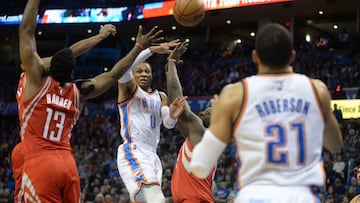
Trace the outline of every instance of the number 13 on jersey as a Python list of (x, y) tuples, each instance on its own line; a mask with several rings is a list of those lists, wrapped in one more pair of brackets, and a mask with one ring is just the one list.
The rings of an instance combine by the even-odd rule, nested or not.
[[(51, 108), (48, 108), (46, 109), (47, 113), (47, 117), (44, 128), (43, 135), (44, 138), (49, 139), (53, 141), (60, 141), (64, 125), (65, 119), (65, 113), (63, 112), (57, 111), (53, 112), (55, 111)], [(57, 133), (56, 134), (55, 130), (50, 130), (49, 132), (49, 127), (54, 121)]]
[[(268, 163), (278, 165), (289, 165), (289, 156), (293, 157), (296, 156), (297, 158), (296, 163), (299, 165), (305, 165), (305, 139), (304, 122), (297, 122), (295, 123), (289, 123), (289, 130), (286, 125), (280, 124), (272, 124), (268, 125), (265, 129), (265, 136), (271, 138), (271, 141), (266, 143), (266, 151), (267, 155), (266, 158)], [(289, 143), (289, 139), (295, 140), (292, 142)], [(292, 143), (292, 145), (288, 144)]]

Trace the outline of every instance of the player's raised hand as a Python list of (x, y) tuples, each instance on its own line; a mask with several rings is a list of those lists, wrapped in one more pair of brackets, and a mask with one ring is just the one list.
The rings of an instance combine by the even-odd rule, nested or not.
[(150, 47), (150, 51), (153, 53), (164, 54), (169, 54), (173, 51), (170, 49), (180, 44), (180, 40), (178, 39), (176, 39), (168, 42), (159, 43), (155, 43), (154, 45)]
[(148, 33), (144, 34), (141, 33), (143, 33), (143, 29), (141, 25), (140, 24), (138, 31), (136, 39), (136, 43), (142, 48), (144, 49), (148, 47), (150, 44), (158, 42), (164, 39), (164, 37), (159, 37), (159, 35), (163, 32), (162, 30), (158, 30), (158, 26), (154, 26)]
[(110, 24), (104, 24), (106, 25), (102, 25), (100, 26), (99, 35), (100, 33), (101, 37), (106, 38), (110, 36), (110, 35), (115, 36), (116, 32), (116, 27), (114, 25)]
[(168, 59), (174, 59), (177, 63), (181, 63), (182, 61), (180, 60), (181, 56), (185, 53), (188, 48), (189, 43), (185, 41), (180, 44), (178, 44), (175, 48), (171, 53), (172, 54), (170, 54)]
[(185, 100), (189, 97), (185, 96), (181, 99), (177, 98), (171, 103), (169, 107), (170, 111), (170, 117), (174, 119), (177, 119), (182, 113), (184, 109), (184, 107), (187, 101)]

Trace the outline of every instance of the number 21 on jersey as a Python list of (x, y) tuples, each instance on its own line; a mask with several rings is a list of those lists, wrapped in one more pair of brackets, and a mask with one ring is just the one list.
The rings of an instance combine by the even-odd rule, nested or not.
[[(304, 122), (296, 122), (294, 123), (290, 123), (288, 127), (282, 124), (272, 124), (268, 125), (265, 129), (265, 136), (271, 138), (271, 141), (267, 142), (266, 146), (266, 150), (267, 156), (266, 158), (269, 163), (277, 165), (289, 165), (289, 156), (293, 157), (296, 156), (297, 158), (296, 164), (301, 165), (305, 164), (305, 137)], [(296, 145), (289, 146), (289, 139), (295, 139)], [(290, 154), (290, 148), (295, 148), (296, 154)], [(291, 152), (295, 152), (292, 149)]]

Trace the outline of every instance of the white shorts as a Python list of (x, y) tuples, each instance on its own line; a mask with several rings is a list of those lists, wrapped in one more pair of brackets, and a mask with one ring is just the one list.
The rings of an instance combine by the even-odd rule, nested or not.
[(313, 194), (310, 187), (292, 187), (294, 186), (283, 187), (268, 185), (270, 186), (262, 185), (250, 185), (243, 188), (239, 191), (235, 200), (235, 203), (320, 203), (319, 199)]
[(138, 146), (134, 144), (123, 144), (118, 147), (117, 160), (117, 164), (119, 173), (129, 193), (131, 201), (142, 201), (136, 198), (136, 196), (139, 192), (141, 188), (142, 184), (150, 185), (155, 184), (161, 186), (162, 176), (162, 167), (160, 159), (158, 155), (154, 152)]

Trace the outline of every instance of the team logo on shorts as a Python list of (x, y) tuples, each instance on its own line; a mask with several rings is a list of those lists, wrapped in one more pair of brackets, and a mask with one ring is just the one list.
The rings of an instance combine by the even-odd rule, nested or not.
[(136, 168), (138, 169), (135, 169), (132, 173), (135, 178), (137, 178), (141, 177), (142, 173), (142, 169), (140, 168)]

